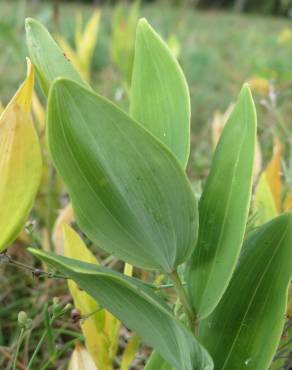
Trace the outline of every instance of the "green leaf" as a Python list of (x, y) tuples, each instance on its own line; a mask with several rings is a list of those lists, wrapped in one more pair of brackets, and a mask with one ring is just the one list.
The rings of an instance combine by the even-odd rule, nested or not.
[(153, 351), (150, 357), (147, 362), (144, 370), (174, 370), (172, 366), (171, 366), (160, 356), (158, 352), (154, 351)]
[(183, 370), (212, 370), (213, 366), (211, 358), (192, 333), (180, 322), (174, 317), (169, 308), (160, 297), (156, 295), (150, 287), (138, 280), (106, 268), (90, 264), (34, 249), (30, 249), (31, 253), (57, 269), (66, 276), (71, 279), (103, 306), (127, 325), (132, 330), (141, 336), (142, 339), (149, 345), (153, 347), (171, 364), (178, 369)]
[(200, 324), (199, 337), (209, 350), (214, 360), (216, 369), (225, 370), (238, 370), (250, 368), (254, 370), (264, 370), (268, 369), (280, 339), (285, 319), (288, 286), (290, 282), (292, 273), (292, 212), (284, 214), (262, 226), (245, 241), (240, 261), (229, 286), (218, 306), (212, 314)]
[(176, 60), (166, 44), (154, 30), (150, 26), (145, 19), (141, 19), (137, 25), (134, 63), (132, 79), (130, 105), (130, 115), (142, 124), (174, 153), (183, 167), (186, 167), (189, 155), (190, 147), (190, 101), (188, 87), (184, 76)]
[(247, 85), (242, 88), (239, 99), (224, 128), (219, 142), (217, 146), (211, 170), (199, 204), (200, 226), (198, 244), (191, 259), (187, 272), (188, 289), (192, 304), (199, 319), (206, 317), (215, 308), (223, 294), (229, 282), (235, 267), (242, 244), (249, 210), (252, 184), (252, 178), (256, 136), (256, 115), (253, 100), (249, 89)]
[(40, 23), (34, 19), (28, 17), (25, 22), (26, 30), (27, 43), (29, 54), (34, 65), (40, 81), (41, 86), (45, 95), (47, 95), (51, 84), (56, 78), (61, 77), (70, 78), (88, 87), (87, 83), (82, 79), (80, 75), (67, 58), (64, 53), (59, 47), (45, 27)]
[(170, 272), (189, 257), (195, 245), (197, 233), (197, 205), (189, 183), (180, 165), (171, 153), (157, 140), (142, 127), (109, 101), (93, 93), (72, 81), (63, 78), (54, 83), (49, 97), (48, 108), (48, 142), (55, 165), (66, 183), (72, 202), (77, 222), (90, 239), (102, 248), (131, 264), (148, 268), (161, 269), (166, 272)]

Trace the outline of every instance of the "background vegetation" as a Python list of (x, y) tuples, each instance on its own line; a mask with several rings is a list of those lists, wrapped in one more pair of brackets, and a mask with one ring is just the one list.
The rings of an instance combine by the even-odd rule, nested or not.
[[(169, 43), (177, 54), (188, 81), (191, 95), (192, 113), (192, 150), (188, 170), (197, 190), (208, 173), (212, 151), (212, 130), (214, 119), (219, 117), (236, 97), (243, 82), (250, 81), (256, 102), (258, 114), (260, 141), (263, 154), (263, 168), (272, 155), (273, 138), (277, 134), (285, 148), (283, 159), (283, 178), (288, 187), (292, 185), (290, 154), (292, 99), (292, 30), (291, 21), (287, 18), (222, 11), (215, 10), (214, 7), (240, 8), (244, 10), (261, 10), (265, 13), (282, 13), (287, 15), (290, 5), (288, 1), (280, 4), (275, 1), (258, 1), (256, 9), (251, 1), (199, 1), (195, 4), (182, 4), (178, 1), (170, 3), (163, 2), (143, 3), (140, 10), (140, 16), (145, 16)], [(1, 0), (0, 5), (0, 98), (4, 105), (8, 102), (25, 74), (24, 59), (27, 53), (24, 37), (24, 17), (32, 16), (40, 20), (56, 35), (62, 35), (72, 46), (74, 42), (74, 31), (76, 27), (76, 13), (80, 11), (85, 20), (92, 14), (92, 5), (78, 3), (66, 4)], [(11, 353), (8, 349), (15, 348), (17, 335), (17, 313), (22, 310), (26, 310), (33, 321), (33, 328), (31, 338), (27, 338), (22, 357), (26, 363), (32, 348), (42, 333), (43, 306), (55, 296), (62, 296), (62, 303), (66, 303), (70, 300), (65, 283), (57, 283), (53, 280), (37, 280), (29, 271), (19, 270), (9, 264), (0, 269), (1, 288), (0, 299), (0, 369), (9, 368), (11, 361)], [(101, 21), (92, 63), (92, 78), (96, 91), (116, 101), (124, 108), (128, 107), (127, 89), (124, 76), (112, 57), (113, 34), (112, 29), (114, 6), (103, 4)], [(57, 339), (61, 351), (56, 354), (54, 365), (48, 362), (46, 369), (61, 369), (67, 366), (68, 350), (73, 347), (72, 339), (82, 338), (77, 324), (68, 315), (57, 323)], [(45, 236), (32, 223), (27, 226), (28, 239), (20, 240), (13, 247), (13, 256), (29, 265), (35, 262), (25, 253), (24, 244), (43, 243)], [(142, 348), (133, 368), (140, 369), (149, 352), (147, 348)], [(120, 351), (125, 347), (129, 334), (123, 327), (120, 347)], [(40, 351), (39, 362), (46, 358), (46, 347)], [(69, 342), (69, 346), (62, 352), (63, 344)], [(194, 5), (207, 9), (197, 10)], [(56, 218), (58, 214), (53, 214), (52, 219)], [(19, 369), (24, 368), (20, 362)], [(117, 356), (117, 369), (119, 365)]]

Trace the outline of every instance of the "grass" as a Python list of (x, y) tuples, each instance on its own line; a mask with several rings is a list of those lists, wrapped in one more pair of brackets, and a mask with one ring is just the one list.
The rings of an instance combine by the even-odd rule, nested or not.
[[(266, 109), (262, 102), (263, 98), (269, 102), (269, 97), (254, 93), (258, 112), (259, 131), (265, 162), (270, 155), (272, 135), (276, 133), (282, 137), (282, 141), (288, 145), (288, 138), (280, 124), (284, 126), (285, 130), (291, 131), (292, 104), (290, 104), (292, 92), (292, 41), (282, 44), (278, 40), (279, 33), (291, 23), (286, 19), (217, 12), (199, 12), (189, 8), (174, 8), (163, 2), (142, 6), (141, 13), (166, 39), (171, 35), (175, 34), (180, 44), (181, 51), (179, 59), (187, 78), (190, 87), (192, 110), (192, 149), (189, 167), (189, 173), (193, 180), (203, 180), (208, 172), (212, 153), (210, 132), (214, 111), (219, 110), (224, 111), (236, 97), (243, 82), (254, 76), (258, 76), (269, 79), (277, 92), (277, 101), (273, 109)], [(19, 367), (21, 369), (27, 361), (44, 329), (42, 311), (44, 304), (51, 301), (53, 296), (58, 295), (66, 302), (69, 298), (65, 283), (56, 283), (52, 281), (35, 280), (30, 272), (1, 265), (0, 274), (1, 283), (0, 308), (0, 369), (9, 369), (11, 362), (11, 350), (16, 349), (17, 337), (17, 313), (22, 310), (26, 311), (33, 320), (33, 329), (25, 339)], [(25, 57), (27, 53), (25, 44), (23, 20), (27, 16), (36, 17), (46, 24), (51, 31), (65, 35), (72, 42), (74, 29), (74, 14), (78, 8), (87, 17), (91, 12), (91, 7), (78, 5), (61, 5), (57, 15), (50, 4), (35, 5), (18, 2), (1, 0), (0, 5), (0, 98), (6, 104), (25, 75)], [(95, 90), (114, 100), (122, 84), (122, 78), (111, 60), (111, 8), (104, 7), (101, 26), (93, 62), (93, 78)], [(56, 323), (56, 338), (57, 348), (61, 348), (65, 343), (70, 342), (67, 353), (58, 353), (53, 365), (49, 363), (47, 369), (66, 369), (68, 354), (74, 346), (72, 339), (80, 337), (79, 326), (71, 322), (69, 317), (64, 317)], [(15, 245), (12, 250), (13, 257), (29, 264), (34, 263), (24, 251), (23, 245)], [(36, 363), (37, 368), (48, 361), (50, 355), (44, 346), (41, 350)], [(127, 99), (119, 103), (127, 110)]]

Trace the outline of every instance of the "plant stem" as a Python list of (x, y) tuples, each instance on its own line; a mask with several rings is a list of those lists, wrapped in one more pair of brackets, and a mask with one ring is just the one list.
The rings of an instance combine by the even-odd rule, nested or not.
[(22, 328), (19, 335), (17, 345), (15, 356), (14, 358), (13, 365), (12, 369), (15, 370), (16, 370), (17, 362), (18, 357), (21, 345), (23, 341), (25, 330), (26, 329)]
[(184, 309), (188, 319), (191, 330), (193, 331), (195, 330), (196, 322), (196, 316), (191, 307), (187, 297), (186, 292), (180, 279), (176, 269), (169, 273), (169, 276), (172, 281), (176, 291), (179, 299)]
[(3, 253), (0, 253), (0, 263), (3, 263), (11, 265), (22, 269), (31, 271), (34, 276), (37, 277), (45, 276), (49, 278), (63, 279), (67, 279), (67, 277), (66, 276), (51, 272), (47, 272), (33, 267), (17, 261), (13, 260), (12, 257), (5, 252), (1, 252)]
[[(45, 330), (42, 335), (31, 357), (27, 367), (27, 370), (31, 370), (32, 368), (32, 364), (38, 353), (47, 335), (47, 330)], [(53, 323), (55, 319), (55, 316), (53, 316), (50, 320), (49, 325), (51, 326)]]

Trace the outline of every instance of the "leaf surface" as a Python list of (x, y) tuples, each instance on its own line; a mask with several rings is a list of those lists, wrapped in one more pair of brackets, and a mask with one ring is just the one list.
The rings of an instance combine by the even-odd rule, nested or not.
[(109, 101), (91, 92), (72, 81), (61, 79), (54, 84), (49, 98), (48, 109), (48, 141), (53, 160), (68, 188), (77, 222), (82, 230), (100, 247), (131, 264), (148, 268), (161, 269), (166, 272), (170, 272), (189, 257), (195, 245), (198, 225), (196, 201), (188, 181), (181, 167), (170, 151), (138, 124)]
[(249, 210), (252, 185), (252, 178), (256, 138), (256, 115), (253, 100), (248, 86), (243, 86), (238, 101), (225, 126), (216, 149), (211, 170), (206, 183), (199, 205), (200, 226), (198, 243), (190, 262), (187, 272), (188, 290), (192, 304), (199, 319), (206, 317), (216, 306), (223, 294), (234, 270), (242, 244)]
[(190, 101), (188, 87), (184, 76), (179, 65), (166, 44), (147, 22), (145, 19), (141, 19), (138, 24), (136, 34), (135, 53), (132, 80), (131, 88), (130, 107), (130, 113), (132, 117), (142, 124), (155, 136), (171, 150), (185, 169), (189, 157), (190, 145)]
[(174, 370), (159, 354), (158, 352), (154, 351), (153, 351), (147, 362), (144, 370)]
[(254, 370), (265, 370), (269, 367), (281, 336), (285, 319), (288, 288), (292, 273), (292, 212), (287, 212), (259, 228), (245, 241), (242, 254), (239, 263), (228, 288), (219, 304), (213, 313), (201, 323), (199, 330), (199, 337), (209, 350), (213, 357), (216, 370), (241, 370), (250, 368)]
[(30, 18), (27, 18), (25, 23), (27, 44), (30, 57), (34, 65), (39, 78), (40, 83), (44, 93), (47, 97), (51, 83), (58, 77), (66, 77), (76, 81), (85, 86), (88, 87), (87, 83), (83, 80), (77, 71), (66, 57), (66, 56), (54, 40), (46, 28), (40, 23), (34, 19)]
[(32, 254), (57, 269), (71, 279), (107, 309), (134, 331), (149, 345), (153, 347), (171, 364), (178, 369), (183, 370), (212, 370), (213, 366), (212, 361), (208, 354), (196, 339), (194, 335), (180, 322), (175, 318), (167, 306), (160, 297), (155, 294), (149, 286), (138, 280), (121, 274), (106, 268), (70, 259), (39, 250), (33, 249), (29, 249)]
[(0, 216), (0, 251), (4, 249), (18, 236), (26, 221), (33, 204), (41, 178), (42, 164), (40, 147), (36, 131), (33, 125), (30, 114), (31, 103), (34, 83), (34, 76), (32, 66), (28, 59), (28, 68), (27, 77), (3, 112), (0, 117), (0, 203), (1, 207)]

